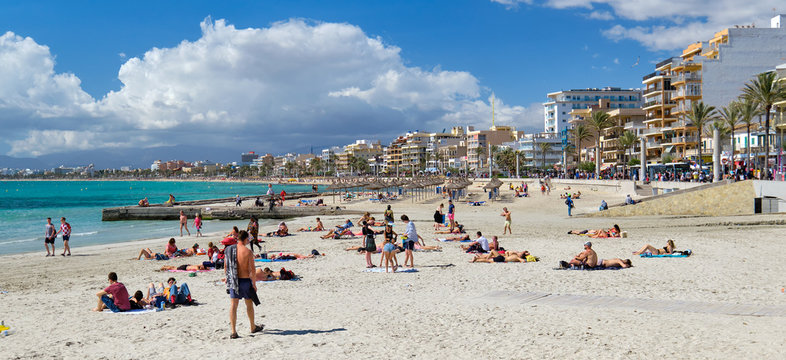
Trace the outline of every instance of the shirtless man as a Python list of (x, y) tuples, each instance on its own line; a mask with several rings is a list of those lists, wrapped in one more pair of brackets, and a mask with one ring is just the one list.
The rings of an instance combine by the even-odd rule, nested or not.
[(505, 217), (505, 222), (503, 230), (503, 236), (506, 232), (504, 231), (508, 231), (511, 235), (512, 234), (511, 225), (511, 212), (505, 207), (504, 206), (502, 214), (499, 215)]
[(181, 238), (183, 235), (183, 231), (184, 227), (185, 229), (189, 236), (190, 236), (190, 231), (188, 230), (187, 223), (187, 216), (183, 213), (185, 212), (181, 210), (179, 219), (180, 223), (180, 234)]
[[(256, 271), (254, 260), (254, 255), (248, 247), (249, 242), (249, 234), (245, 231), (240, 231), (238, 244), (227, 247), (226, 253), (236, 252), (235, 259), (231, 259), (228, 255), (227, 261), (235, 260), (234, 264), (229, 264), (225, 267), (227, 276), (227, 280), (231, 302), (230, 313), (230, 318), (232, 333), (230, 338), (234, 339), (239, 337), (236, 330), (237, 310), (240, 299), (244, 299), (252, 333), (256, 333), (263, 330), (263, 326), (256, 325), (254, 321), (254, 298), (258, 301), (256, 293), (257, 288), (255, 283)], [(237, 287), (236, 289), (230, 284), (236, 280)], [(230, 273), (230, 268), (236, 269), (236, 274)], [(235, 279), (232, 279), (233, 275), (237, 275)], [(237, 249), (230, 249), (234, 246)]]
[(443, 239), (437, 239), (435, 240), (442, 241), (463, 241), (470, 240), (470, 238), (469, 234), (463, 234), (463, 235), (455, 237), (451, 237)]
[(584, 243), (584, 248), (585, 250), (572, 259), (568, 264), (572, 266), (581, 266), (594, 267), (599, 265), (598, 260), (597, 254), (592, 248), (592, 243), (588, 241)]

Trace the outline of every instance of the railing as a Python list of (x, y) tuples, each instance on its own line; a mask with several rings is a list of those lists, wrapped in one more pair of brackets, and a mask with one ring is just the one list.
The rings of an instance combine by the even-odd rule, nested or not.
[(692, 81), (701, 81), (702, 79), (701, 74), (697, 73), (686, 73), (688, 74), (682, 73), (684, 74), (680, 74), (676, 79), (675, 82)]
[(645, 81), (648, 79), (658, 76), (662, 76), (664, 74), (660, 73), (662, 72), (656, 71), (652, 73), (644, 76), (642, 80)]
[(663, 66), (672, 62), (674, 60), (671, 58), (664, 60), (660, 62), (655, 65), (655, 68), (659, 68)]

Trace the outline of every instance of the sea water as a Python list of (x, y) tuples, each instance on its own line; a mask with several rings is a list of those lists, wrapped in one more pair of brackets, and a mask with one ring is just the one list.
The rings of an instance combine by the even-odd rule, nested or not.
[[(267, 192), (267, 183), (167, 181), (0, 181), (0, 254), (6, 254), (36, 251), (44, 252), (44, 227), (48, 216), (58, 230), (60, 226), (60, 217), (66, 217), (72, 229), (69, 245), (74, 248), (81, 246), (111, 243), (161, 237), (179, 237), (179, 221), (120, 221), (102, 222), (102, 208), (136, 205), (141, 198), (148, 197), (151, 204), (166, 202), (170, 193), (179, 201), (261, 195)], [(214, 220), (203, 222), (202, 233), (217, 232), (229, 232), (234, 225), (244, 230), (248, 221), (225, 221)], [(311, 191), (311, 185), (277, 185), (273, 184), (276, 194), (283, 189), (288, 193)], [(190, 240), (198, 240), (194, 236), (193, 219), (189, 219)], [(63, 248), (62, 239), (59, 235), (55, 243), (59, 255)], [(260, 226), (273, 225), (274, 221), (267, 221), (260, 219)]]

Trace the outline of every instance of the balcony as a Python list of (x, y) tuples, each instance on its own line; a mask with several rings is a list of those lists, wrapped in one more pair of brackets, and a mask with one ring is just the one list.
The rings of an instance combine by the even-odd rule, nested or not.
[(646, 111), (653, 108), (660, 106), (667, 106), (676, 105), (676, 102), (673, 100), (668, 100), (664, 103), (661, 99), (658, 99), (644, 103), (642, 109)]
[(662, 74), (660, 71), (656, 71), (654, 72), (644, 76), (642, 79), (643, 82), (645, 82), (649, 79), (659, 76), (663, 76), (663, 72)]
[(643, 94), (644, 97), (647, 97), (655, 95), (656, 93), (660, 93), (663, 89), (659, 84), (656, 86), (647, 88)]
[(675, 92), (675, 98), (690, 97), (701, 97), (702, 95), (701, 90), (699, 89), (690, 90), (685, 88), (681, 88)]
[(640, 131), (640, 135), (644, 136), (648, 136), (656, 134), (660, 134), (662, 131), (662, 129), (660, 128), (649, 128), (647, 129), (641, 129)]
[(680, 75), (675, 78), (673, 83), (680, 83), (688, 81), (701, 81), (702, 77), (700, 73), (681, 73)]
[(656, 64), (655, 67), (656, 69), (664, 66), (673, 62), (673, 59), (671, 58), (664, 60)]

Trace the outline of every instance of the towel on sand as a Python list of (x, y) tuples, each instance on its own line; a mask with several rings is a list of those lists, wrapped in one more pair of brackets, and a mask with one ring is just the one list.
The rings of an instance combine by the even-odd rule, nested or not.
[[(381, 273), (385, 273), (386, 272), (384, 267), (377, 267), (373, 268), (368, 268), (363, 270), (363, 272)], [(418, 272), (418, 270), (413, 268), (407, 268), (401, 269), (403, 268), (399, 268), (394, 272), (399, 273), (405, 273)], [(391, 271), (392, 273), (392, 269), (390, 269)]]

